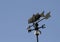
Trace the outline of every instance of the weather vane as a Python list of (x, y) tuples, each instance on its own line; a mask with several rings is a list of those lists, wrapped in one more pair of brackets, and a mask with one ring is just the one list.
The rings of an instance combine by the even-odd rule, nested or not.
[[(32, 22), (32, 25), (28, 26), (27, 30), (29, 31), (27, 32), (35, 31), (34, 34), (36, 35), (37, 41), (38, 42), (38, 35), (41, 34), (41, 31), (38, 29), (43, 28), (41, 29), (46, 28), (44, 23), (42, 26), (38, 27), (40, 25), (38, 23), (43, 20), (46, 19), (50, 18), (51, 16), (50, 17), (50, 12), (48, 12), (45, 16), (44, 14), (44, 10), (41, 14), (37, 13), (35, 15), (34, 13), (32, 17), (28, 19), (28, 24), (31, 24)], [(31, 29), (31, 27), (34, 27), (34, 29)]]

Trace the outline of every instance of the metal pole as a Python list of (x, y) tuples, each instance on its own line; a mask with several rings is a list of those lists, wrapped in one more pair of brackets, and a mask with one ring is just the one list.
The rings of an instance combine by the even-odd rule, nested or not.
[(38, 42), (38, 35), (36, 35), (37, 41)]

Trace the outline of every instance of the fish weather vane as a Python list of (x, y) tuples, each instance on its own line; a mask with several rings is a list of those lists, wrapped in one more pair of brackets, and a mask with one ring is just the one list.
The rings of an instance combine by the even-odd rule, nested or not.
[[(28, 32), (31, 33), (29, 32), (34, 31), (35, 36), (36, 34), (37, 42), (39, 41), (38, 38), (39, 34), (41, 34), (41, 31), (38, 29), (42, 28), (42, 29), (46, 28), (44, 23), (42, 26), (38, 27), (40, 25), (38, 23), (43, 20), (45, 19), (49, 19), (51, 16), (49, 11), (45, 16), (44, 14), (44, 10), (41, 14), (39, 13), (33, 14), (33, 16), (32, 17), (28, 19), (28, 24), (32, 24), (33, 25), (29, 25), (27, 28)], [(33, 27), (34, 27), (34, 29), (30, 28)]]

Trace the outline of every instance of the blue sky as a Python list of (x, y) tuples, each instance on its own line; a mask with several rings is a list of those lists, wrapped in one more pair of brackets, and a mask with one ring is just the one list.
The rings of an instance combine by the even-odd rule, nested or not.
[(59, 12), (60, 14), (60, 0), (0, 0), (0, 42), (36, 42), (36, 39), (34, 33), (33, 35), (33, 31), (32, 33), (28, 33), (26, 29), (27, 28), (29, 24), (28, 23), (28, 18), (29, 18), (34, 14), (38, 12), (41, 13), (43, 11), (45, 11), (45, 14), (50, 11), (51, 11), (51, 18), (47, 19), (49, 20), (44, 20), (40, 23), (39, 24), (39, 25), (46, 24), (46, 28), (45, 29), (41, 29), (42, 33), (39, 37), (39, 42), (60, 42), (60, 22), (59, 24), (60, 20), (59, 18), (60, 16)]

